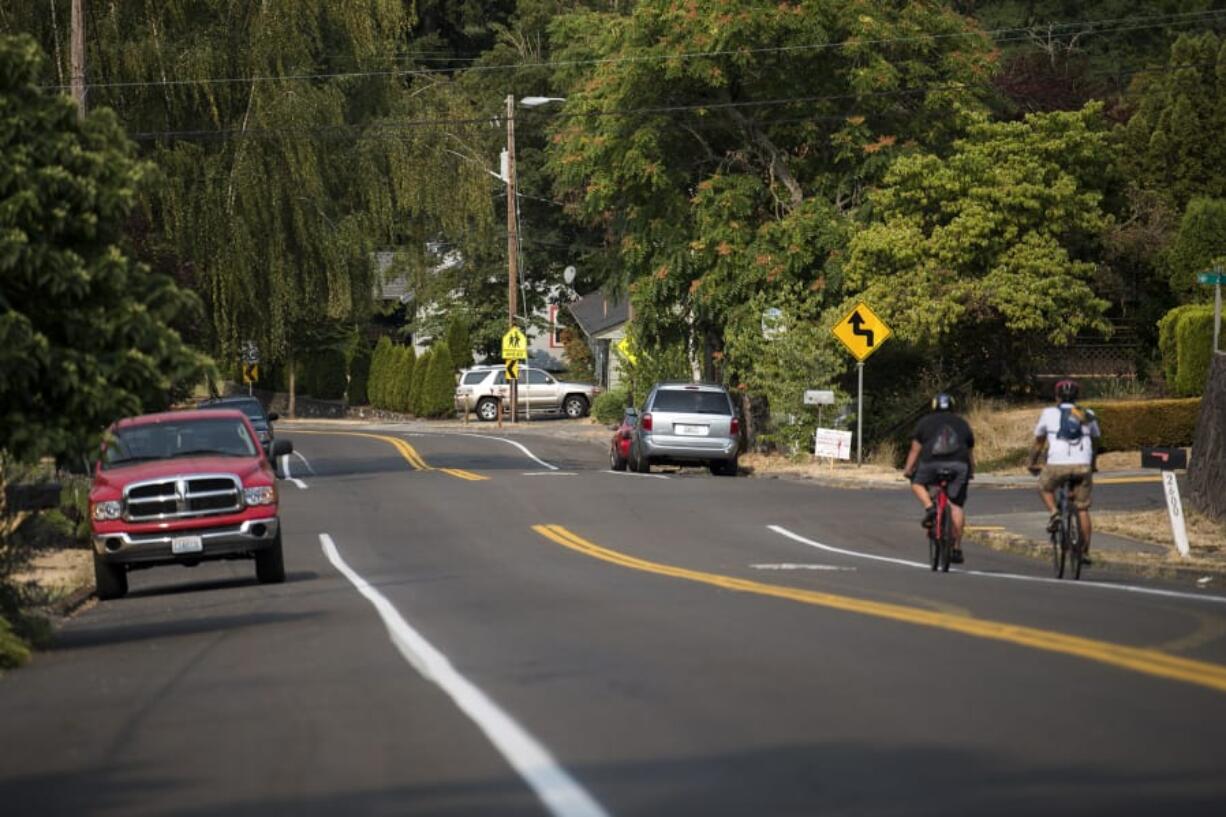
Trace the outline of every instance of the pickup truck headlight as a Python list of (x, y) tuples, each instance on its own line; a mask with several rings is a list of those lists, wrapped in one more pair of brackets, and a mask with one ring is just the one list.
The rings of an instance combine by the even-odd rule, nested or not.
[(250, 506), (275, 504), (277, 500), (276, 489), (272, 486), (244, 487), (244, 500), (246, 505)]
[(111, 521), (120, 519), (122, 514), (122, 503), (119, 501), (105, 501), (93, 504), (92, 517), (95, 521)]

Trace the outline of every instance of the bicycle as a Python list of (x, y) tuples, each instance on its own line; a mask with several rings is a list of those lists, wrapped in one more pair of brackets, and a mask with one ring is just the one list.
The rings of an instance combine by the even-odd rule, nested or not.
[(1079, 513), (1070, 500), (1069, 489), (1070, 481), (1066, 479), (1060, 482), (1055, 494), (1058, 511), (1058, 527), (1051, 535), (1055, 573), (1057, 578), (1064, 578), (1067, 561), (1072, 580), (1079, 580), (1083, 564), (1084, 544), (1081, 535)]
[(931, 571), (949, 572), (952, 550), (955, 540), (951, 508), (947, 487), (949, 482), (957, 475), (949, 469), (940, 469), (935, 474), (937, 481), (935, 485), (935, 505), (936, 511), (932, 526), (928, 531), (929, 553)]

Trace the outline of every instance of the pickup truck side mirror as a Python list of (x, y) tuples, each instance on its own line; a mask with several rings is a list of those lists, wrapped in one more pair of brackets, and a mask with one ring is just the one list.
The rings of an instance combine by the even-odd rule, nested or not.
[(280, 415), (276, 412), (272, 412), (268, 414), (267, 418), (270, 423), (276, 421), (280, 419)]
[(291, 440), (281, 439), (277, 439), (272, 442), (269, 457), (274, 460), (280, 457), (293, 453), (293, 446)]

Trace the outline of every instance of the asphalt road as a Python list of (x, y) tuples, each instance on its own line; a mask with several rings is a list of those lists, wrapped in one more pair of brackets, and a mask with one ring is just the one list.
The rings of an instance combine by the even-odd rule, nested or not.
[[(0, 810), (6, 815), (679, 815), (1226, 814), (1226, 597), (1092, 570), (1083, 583), (1049, 581), (1043, 563), (971, 548), (965, 571), (943, 575), (928, 572), (916, 506), (905, 488), (843, 490), (784, 480), (716, 478), (695, 471), (648, 476), (612, 474), (596, 445), (551, 437), (547, 427), (516, 436), (286, 431), (299, 453), (281, 490), (288, 582), (258, 586), (250, 562), (134, 572), (130, 597), (90, 607), (65, 625), (55, 648), (0, 681)], [(1030, 491), (983, 490), (972, 493), (971, 515), (1034, 507)], [(1097, 487), (1101, 507), (1159, 506), (1154, 486)]]

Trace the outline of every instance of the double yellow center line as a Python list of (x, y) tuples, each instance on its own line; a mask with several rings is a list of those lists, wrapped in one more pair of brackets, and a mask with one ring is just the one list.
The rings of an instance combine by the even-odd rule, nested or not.
[(945, 630), (975, 637), (1011, 643), (1039, 650), (1070, 655), (1148, 675), (1194, 684), (1226, 693), (1226, 666), (1178, 657), (1157, 650), (1125, 646), (1051, 631), (889, 603), (878, 602), (828, 593), (776, 585), (653, 562), (599, 546), (558, 525), (533, 525), (533, 530), (549, 540), (582, 554), (630, 569), (715, 586), (724, 589), (767, 596), (915, 625)]
[(473, 472), (461, 469), (447, 468), (435, 468), (429, 465), (416, 449), (407, 441), (398, 437), (361, 432), (339, 431), (311, 431), (294, 429), (293, 434), (310, 434), (363, 437), (378, 440), (393, 445), (415, 471), (437, 471), (459, 479), (476, 482), (488, 480), (489, 477)]

